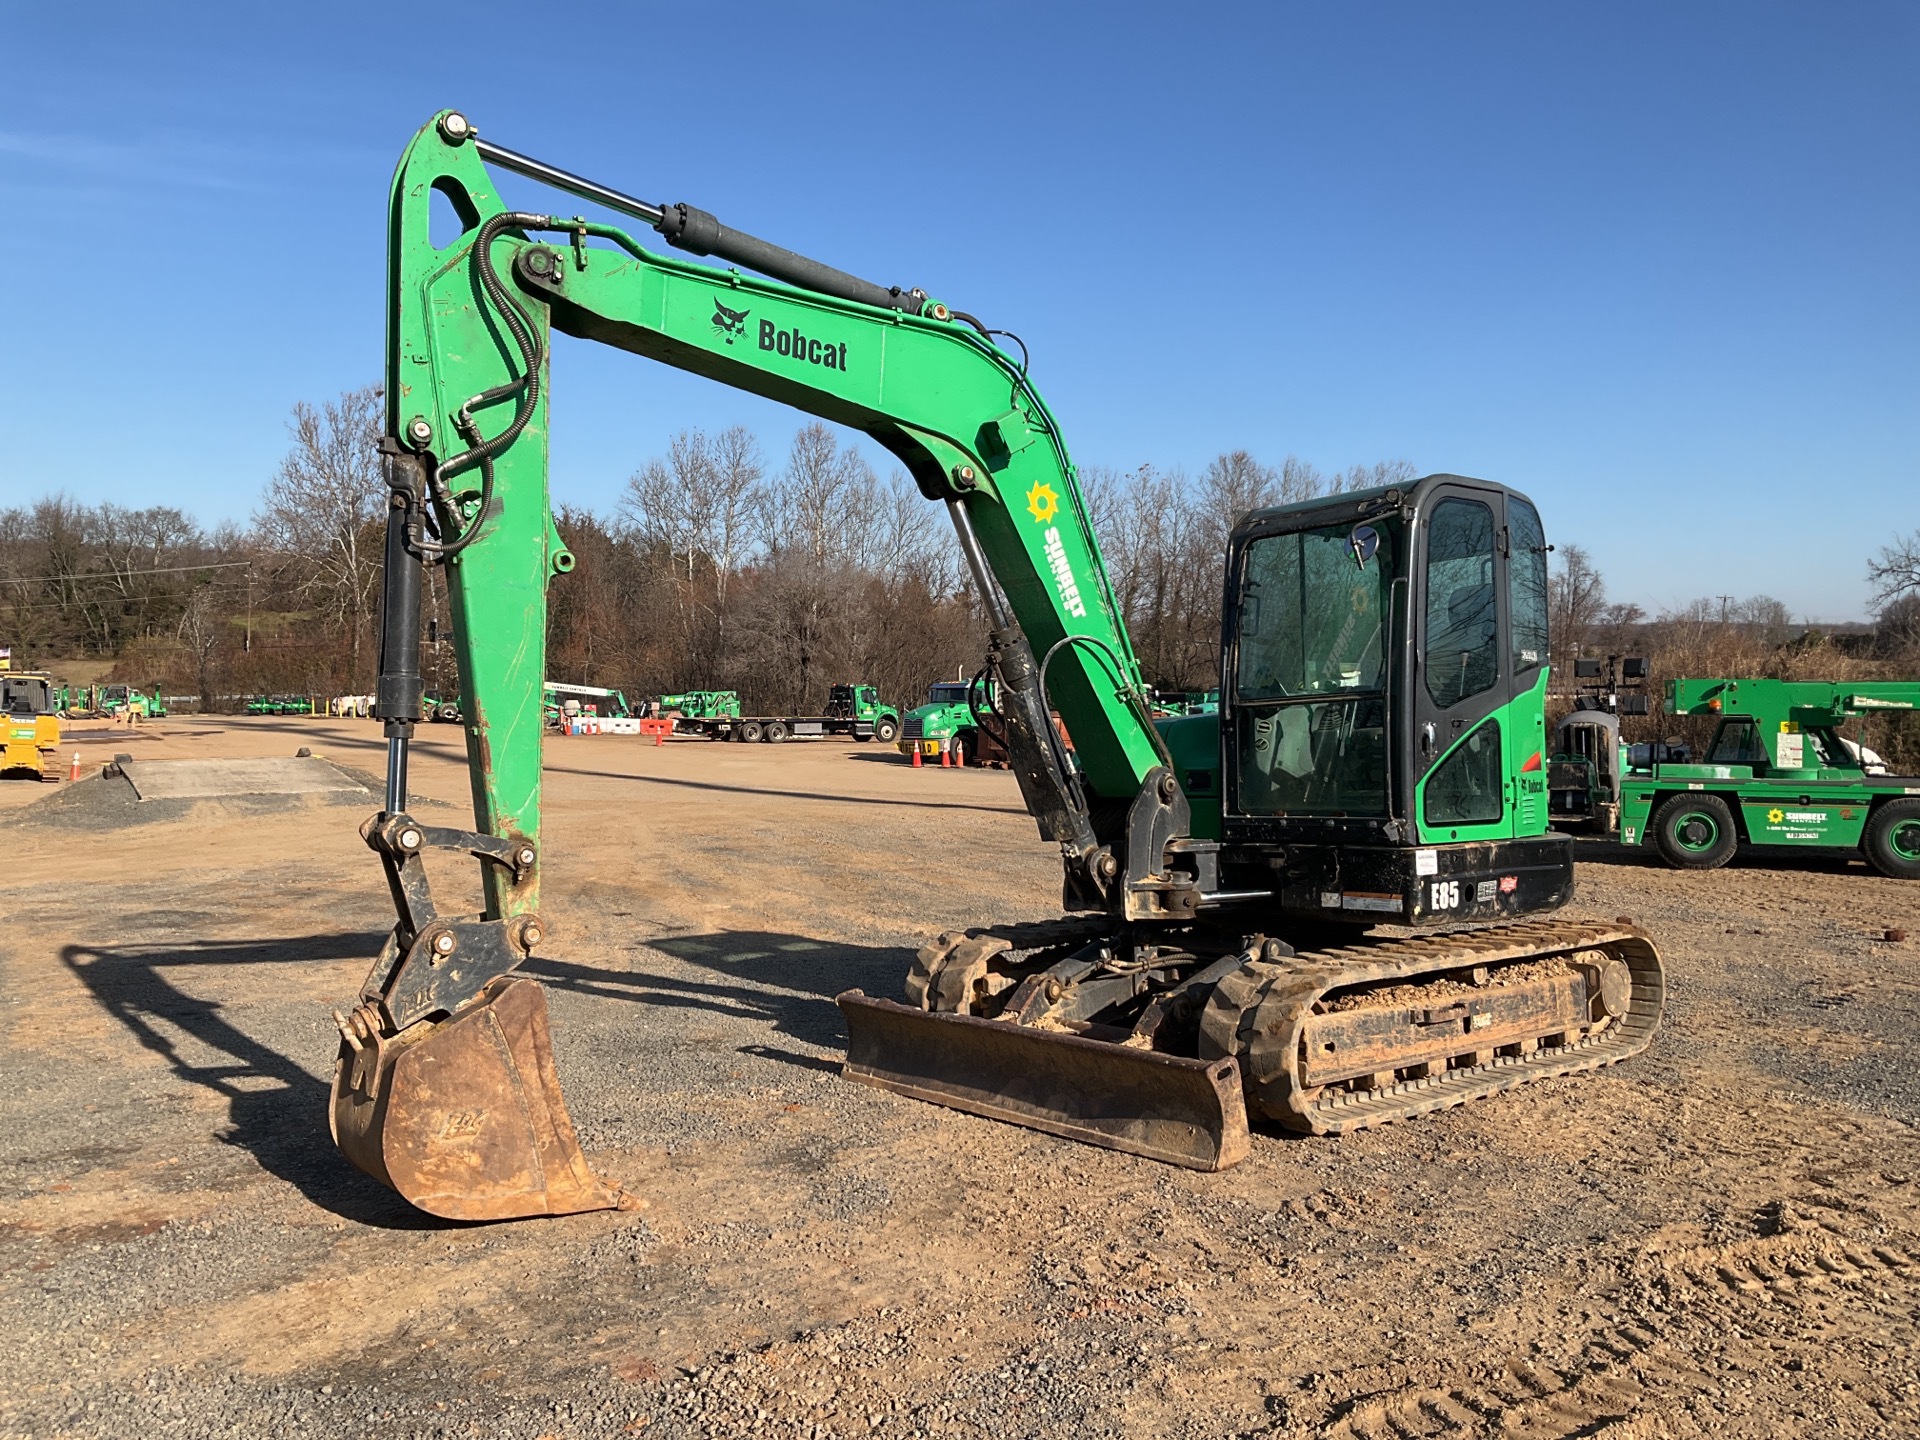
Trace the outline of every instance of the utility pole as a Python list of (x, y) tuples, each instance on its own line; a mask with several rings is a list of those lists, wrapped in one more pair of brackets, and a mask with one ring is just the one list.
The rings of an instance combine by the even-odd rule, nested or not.
[(1729, 595), (1722, 595), (1718, 597), (1721, 606), (1720, 623), (1724, 625), (1728, 623), (1729, 609), (1733, 597)]

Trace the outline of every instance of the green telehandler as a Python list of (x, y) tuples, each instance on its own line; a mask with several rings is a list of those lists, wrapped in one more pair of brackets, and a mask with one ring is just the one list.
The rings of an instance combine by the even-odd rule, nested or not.
[(1920, 777), (1891, 776), (1872, 753), (1840, 733), (1842, 725), (1863, 716), (1920, 709), (1920, 682), (1819, 682), (1760, 679), (1684, 678), (1669, 682), (1665, 708), (1670, 715), (1719, 717), (1713, 738), (1699, 763), (1656, 762), (1629, 770), (1621, 784), (1620, 839), (1627, 846), (1651, 844), (1672, 867), (1714, 869), (1729, 862), (1742, 842), (1763, 849), (1857, 849), (1872, 867), (1891, 878), (1920, 879)]
[[(541, 699), (547, 586), (575, 564), (549, 516), (546, 389), (550, 331), (603, 342), (860, 430), (898, 458), (929, 502), (945, 507), (990, 623), (984, 684), (1026, 806), (1063, 861), (1062, 915), (939, 935), (904, 976), (905, 1004), (843, 993), (851, 1080), (1180, 1165), (1218, 1170), (1248, 1151), (1248, 1110), (1298, 1132), (1336, 1133), (1425, 1113), (1633, 1055), (1650, 1043), (1664, 1004), (1653, 941), (1631, 925), (1551, 919), (1574, 889), (1570, 841), (1548, 831), (1545, 775), (1546, 543), (1534, 506), (1508, 487), (1451, 475), (1248, 514), (1229, 539), (1220, 710), (1155, 723), (1057, 423), (1018, 361), (981, 322), (915, 289), (879, 286), (730, 229), (694, 206), (645, 202), (480, 138), (464, 115), (446, 110), (415, 135), (391, 187), (386, 454), (389, 486), (379, 707), (387, 739), (386, 805), (362, 829), (384, 868), (399, 916), (341, 1031), (330, 1113), (336, 1142), (353, 1162), (429, 1212), (460, 1220), (565, 1213), (617, 1203), (580, 1151), (557, 1081), (542, 989), (514, 971), (541, 945)], [(420, 712), (420, 595), (426, 566), (443, 567), (452, 601), (475, 810), (473, 830), (433, 826), (408, 813), (408, 750)], [(590, 219), (507, 209), (493, 188), (490, 164), (639, 220), (677, 250), (735, 265), (724, 270), (644, 247), (625, 229)], [(422, 857), (432, 851), (472, 856), (482, 869), (483, 912), (442, 913)], [(429, 240), (429, 202), (449, 200), (464, 231), (442, 247)]]

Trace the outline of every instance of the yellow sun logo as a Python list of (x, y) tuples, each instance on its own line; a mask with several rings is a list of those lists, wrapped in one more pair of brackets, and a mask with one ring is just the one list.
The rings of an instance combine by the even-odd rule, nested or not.
[(1782, 809), (1774, 808), (1768, 811), (1767, 817), (1769, 822), (1773, 824), (1778, 824), (1782, 822), (1784, 818), (1784, 813)]
[(1027, 509), (1040, 524), (1048, 524), (1058, 515), (1059, 497), (1049, 483), (1039, 481), (1027, 494)]

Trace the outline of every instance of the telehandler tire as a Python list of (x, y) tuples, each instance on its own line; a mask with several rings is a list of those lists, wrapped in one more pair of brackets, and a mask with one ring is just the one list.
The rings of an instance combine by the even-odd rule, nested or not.
[(1874, 810), (1862, 838), (1861, 848), (1872, 867), (1889, 878), (1920, 879), (1920, 798), (1893, 799)]
[(1723, 867), (1734, 855), (1738, 842), (1738, 830), (1730, 807), (1719, 795), (1690, 793), (1669, 797), (1655, 812), (1650, 822), (1656, 847), (1668, 864), (1681, 869), (1703, 870)]

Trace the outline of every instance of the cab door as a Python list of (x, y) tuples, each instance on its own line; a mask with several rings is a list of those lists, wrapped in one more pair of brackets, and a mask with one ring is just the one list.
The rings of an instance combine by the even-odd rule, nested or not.
[(1411, 701), (1415, 824), (1423, 844), (1506, 839), (1515, 835), (1514, 752), (1534, 737), (1512, 735), (1513, 668), (1508, 596), (1506, 495), (1497, 489), (1448, 484), (1430, 490), (1413, 564), (1414, 660)]

